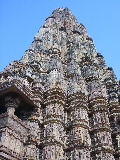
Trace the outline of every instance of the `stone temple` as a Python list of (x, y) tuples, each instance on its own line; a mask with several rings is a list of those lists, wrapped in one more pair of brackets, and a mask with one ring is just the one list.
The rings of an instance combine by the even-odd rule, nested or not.
[(46, 20), (44, 24), (40, 28), (31, 45), (25, 52), (23, 56), (19, 61), (15, 60), (7, 65), (0, 73), (0, 160), (120, 160), (120, 85), (112, 68), (107, 66), (102, 55), (96, 51), (93, 40), (88, 34), (84, 25), (78, 22), (72, 13), (68, 8), (57, 8)]

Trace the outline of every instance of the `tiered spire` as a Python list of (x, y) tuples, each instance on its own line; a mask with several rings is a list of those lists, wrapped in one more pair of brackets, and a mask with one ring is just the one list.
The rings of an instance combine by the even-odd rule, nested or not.
[[(6, 154), (10, 152), (8, 159), (49, 160), (91, 160), (89, 159), (96, 160), (100, 159), (109, 160), (117, 160), (120, 156), (120, 118), (119, 114), (120, 110), (120, 85), (112, 69), (106, 65), (104, 58), (101, 54), (97, 52), (92, 38), (88, 36), (88, 34), (84, 25), (78, 23), (71, 11), (67, 8), (56, 8), (40, 28), (35, 36), (31, 45), (25, 52), (21, 60), (11, 62), (0, 74), (0, 124), (0, 139), (3, 146), (2, 151), (3, 155), (0, 154), (0, 159), (6, 159)], [(12, 94), (20, 100), (19, 106), (11, 108), (10, 105), (16, 103), (15, 98), (7, 99), (7, 97), (11, 97)], [(13, 124), (6, 121), (9, 117)], [(19, 127), (15, 130), (17, 123)], [(2, 123), (4, 118), (6, 123)], [(9, 131), (9, 135), (5, 129)], [(6, 110), (6, 105), (8, 106)]]

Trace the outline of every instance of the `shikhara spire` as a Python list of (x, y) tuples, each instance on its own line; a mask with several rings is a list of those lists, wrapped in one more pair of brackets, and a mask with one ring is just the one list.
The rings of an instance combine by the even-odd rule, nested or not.
[(84, 25), (78, 23), (75, 17), (68, 8), (56, 8), (40, 28), (35, 36), (31, 45), (25, 52), (22, 58), (18, 61), (16, 60), (8, 64), (4, 71), (0, 72), (0, 137), (1, 144), (0, 149), (0, 159), (5, 160), (11, 159), (18, 160), (90, 160), (96, 160), (100, 159), (105, 160), (116, 160), (120, 158), (120, 86), (112, 68), (107, 66), (102, 55), (97, 52), (92, 39), (88, 34)]

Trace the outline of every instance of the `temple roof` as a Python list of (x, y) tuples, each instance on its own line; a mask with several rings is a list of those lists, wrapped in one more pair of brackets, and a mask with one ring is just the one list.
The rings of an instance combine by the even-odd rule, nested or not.
[[(45, 22), (40, 28), (35, 36), (33, 41), (29, 48), (25, 52), (21, 59), (18, 61), (14, 61), (8, 65), (5, 69), (2, 74), (4, 78), (2, 79), (7, 79), (7, 76), (5, 74), (9, 73), (9, 76), (16, 77), (20, 80), (21, 78), (21, 83), (32, 87), (34, 85), (38, 86), (41, 85), (42, 91), (43, 89), (46, 93), (46, 89), (54, 88), (52, 85), (58, 84), (65, 93), (67, 97), (68, 92), (70, 95), (79, 92), (83, 93), (90, 96), (94, 94), (93, 91), (96, 90), (97, 92), (99, 86), (99, 90), (105, 88), (106, 83), (111, 79), (114, 83), (118, 84), (117, 79), (113, 71), (107, 69), (110, 68), (106, 64), (104, 58), (101, 53), (98, 53), (95, 47), (93, 39), (89, 36), (84, 25), (80, 23), (78, 23), (75, 17), (72, 13), (68, 8), (56, 8), (48, 18), (46, 18)], [(105, 96), (105, 93), (99, 92), (103, 96)], [(95, 86), (92, 83), (101, 85)]]

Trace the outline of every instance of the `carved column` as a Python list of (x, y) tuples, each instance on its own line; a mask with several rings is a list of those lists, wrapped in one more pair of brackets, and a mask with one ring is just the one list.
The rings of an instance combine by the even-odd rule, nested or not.
[(63, 90), (59, 88), (60, 86), (56, 84), (56, 86), (55, 86), (49, 90), (47, 90), (45, 103), (46, 107), (46, 111), (44, 119), (44, 147), (43, 151), (44, 151), (43, 155), (44, 155), (43, 159), (48, 160), (64, 160), (64, 153), (63, 149), (65, 145), (65, 141), (64, 124), (64, 104), (65, 106), (64, 98), (65, 96)]
[(6, 96), (5, 99), (5, 107), (7, 108), (7, 112), (9, 116), (10, 116), (14, 115), (15, 109), (19, 106), (20, 102), (20, 98), (19, 98), (12, 94), (10, 94)]
[[(3, 152), (4, 154), (2, 155), (6, 156), (7, 154), (8, 159), (12, 159), (16, 158), (17, 160), (18, 156), (20, 159), (22, 156), (21, 151), (22, 153), (23, 145), (23, 137), (21, 138), (21, 131), (24, 127), (24, 123), (23, 125), (21, 125), (21, 121), (14, 115), (15, 109), (19, 106), (20, 102), (20, 99), (17, 94), (9, 93), (6, 95), (5, 96), (5, 106), (7, 109), (7, 114), (5, 114), (4, 121), (4, 126), (1, 128), (3, 132), (2, 131), (2, 135), (1, 139), (2, 143), (1, 153)], [(11, 154), (12, 152), (13, 154), (13, 155)]]
[(90, 151), (91, 141), (89, 133), (89, 127), (88, 114), (87, 97), (84, 93), (79, 92), (72, 95), (68, 98), (69, 107), (70, 115), (71, 125), (69, 126), (70, 132), (69, 137), (70, 135), (69, 139), (68, 144), (69, 142), (68, 148), (71, 152), (71, 154), (69, 158), (71, 159), (82, 160), (84, 159), (89, 160), (90, 158)]
[(89, 116), (91, 124), (91, 131), (90, 135), (91, 135), (92, 146), (92, 150), (91, 155), (92, 159), (97, 159), (95, 160), (101, 159), (108, 160), (106, 159), (113, 160), (114, 160), (113, 152), (114, 154), (114, 152), (112, 144), (111, 132), (109, 118), (109, 110), (106, 95), (106, 90), (103, 85), (102, 83), (98, 82), (97, 78), (88, 83), (91, 83), (91, 89), (89, 99), (89, 112), (90, 112)]
[(118, 82), (114, 80), (115, 81), (111, 80), (113, 81), (109, 80), (107, 80), (106, 82), (106, 86), (108, 90), (109, 99), (109, 103), (110, 117), (110, 121), (112, 132), (112, 138), (115, 151), (114, 156), (116, 158), (120, 158), (120, 148), (119, 144), (120, 128), (120, 114), (119, 116), (120, 110), (120, 106), (118, 94)]
[(43, 123), (43, 119), (42, 115), (41, 104), (43, 96), (42, 84), (41, 86), (40, 82), (35, 82), (32, 88), (33, 90), (33, 96), (34, 94), (33, 98), (34, 102), (37, 106), (37, 108), (34, 108), (34, 111), (32, 115), (28, 120), (29, 130), (30, 128), (28, 135), (28, 139), (25, 145), (25, 150), (24, 159), (29, 160), (27, 159), (32, 160), (39, 159), (40, 155), (39, 149), (40, 147), (39, 148), (40, 142), (40, 138), (41, 134), (40, 136), (41, 131), (40, 124)]

